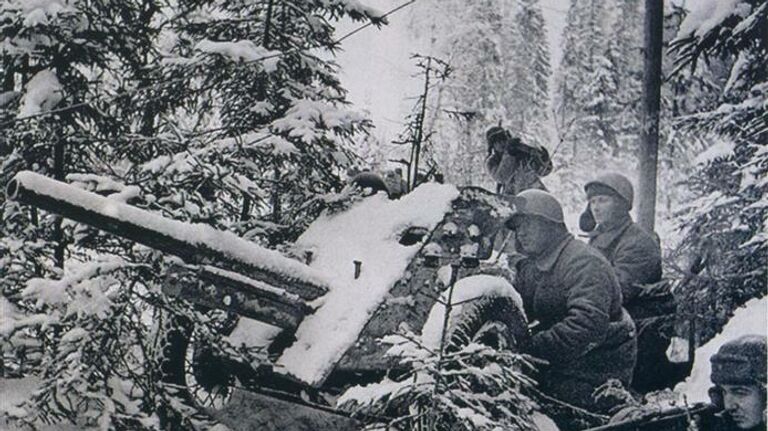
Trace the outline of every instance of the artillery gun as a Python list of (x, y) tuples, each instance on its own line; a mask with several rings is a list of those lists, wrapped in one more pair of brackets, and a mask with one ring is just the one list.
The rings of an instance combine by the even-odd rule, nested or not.
[[(337, 393), (346, 386), (373, 381), (399, 365), (397, 358), (387, 357), (379, 339), (405, 326), (419, 332), (447, 284), (439, 282), (438, 273), (452, 267), (451, 283), (456, 282), (460, 268), (466, 278), (490, 271), (484, 263), (492, 255), (494, 239), (509, 211), (500, 197), (482, 189), (425, 184), (399, 200), (389, 200), (381, 195), (364, 198), (342, 213), (320, 216), (296, 242), (296, 254), (306, 258), (303, 262), (205, 225), (182, 223), (31, 172), (20, 172), (7, 186), (7, 198), (48, 211), (180, 258), (183, 263), (173, 267), (162, 291), (167, 295), (183, 299), (206, 309), (224, 310), (238, 317), (230, 336), (244, 335), (238, 342), (252, 343), (261, 338), (276, 361), (272, 365), (255, 369), (247, 364), (233, 364), (214, 356), (192, 341), (194, 329), (184, 318), (175, 318), (166, 332), (167, 343), (161, 356), (164, 382), (185, 388), (189, 398), (207, 408), (213, 417), (234, 429), (357, 429), (356, 421), (336, 411), (333, 404), (301, 395), (322, 391)], [(528, 334), (523, 309), (504, 272), (494, 268), (490, 273), (510, 288), (506, 295), (479, 290), (466, 307), (475, 322), (472, 330), (513, 349), (526, 342)], [(374, 237), (350, 227), (350, 218), (384, 212)], [(242, 388), (226, 387), (235, 373)]]

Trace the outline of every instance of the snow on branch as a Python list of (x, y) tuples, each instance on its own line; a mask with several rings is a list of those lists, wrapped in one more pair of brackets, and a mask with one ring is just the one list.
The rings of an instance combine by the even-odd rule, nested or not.
[(357, 20), (368, 19), (375, 24), (387, 24), (386, 18), (384, 13), (372, 7), (367, 6), (356, 0), (322, 0), (322, 3), (327, 7), (342, 7), (344, 12), (352, 18)]
[(677, 39), (684, 39), (692, 36), (702, 38), (708, 33), (716, 27), (720, 25), (729, 17), (735, 15), (743, 17), (748, 16), (751, 11), (751, 6), (742, 0), (700, 0), (690, 3), (691, 10), (682, 22), (677, 35)]
[(282, 54), (278, 51), (269, 50), (256, 44), (250, 40), (228, 41), (212, 41), (208, 39), (204, 39), (195, 44), (194, 50), (209, 54), (218, 54), (226, 57), (234, 61), (239, 61), (252, 62), (263, 61), (264, 69), (269, 72), (275, 70), (276, 65), (276, 61), (267, 62), (268, 59), (278, 58)]
[(4, 6), (0, 6), (0, 13), (11, 11), (18, 10), (24, 15), (23, 25), (26, 27), (33, 27), (39, 25), (46, 25), (50, 23), (51, 18), (67, 13), (73, 13), (77, 11), (72, 6), (73, 1), (60, 0), (12, 0), (4, 2)]
[(29, 82), (26, 86), (19, 111), (19, 117), (31, 116), (51, 109), (57, 105), (63, 98), (63, 88), (54, 72), (48, 69), (44, 69), (36, 74)]
[(117, 286), (117, 280), (109, 274), (131, 265), (119, 257), (110, 255), (95, 261), (68, 267), (67, 272), (60, 280), (52, 280), (44, 278), (37, 278), (29, 280), (26, 287), (22, 292), (22, 296), (35, 302), (38, 307), (46, 305), (67, 305), (67, 315), (74, 314), (82, 314), (105, 315), (111, 306), (110, 291)]
[(296, 137), (309, 144), (325, 136), (326, 129), (338, 132), (351, 131), (355, 124), (367, 121), (364, 115), (354, 112), (340, 109), (327, 101), (314, 100), (305, 98), (294, 101), (293, 105), (283, 117), (274, 121), (271, 126), (278, 132), (286, 132), (292, 137)]

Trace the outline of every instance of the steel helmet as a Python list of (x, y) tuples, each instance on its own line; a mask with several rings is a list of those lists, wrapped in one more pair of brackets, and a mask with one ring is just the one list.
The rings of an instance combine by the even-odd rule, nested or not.
[(624, 199), (628, 204), (628, 209), (632, 209), (634, 197), (634, 192), (632, 184), (627, 177), (619, 173), (612, 172), (601, 175), (585, 184), (584, 189), (588, 197), (607, 194), (614, 194)]
[(564, 223), (563, 211), (562, 207), (555, 197), (546, 191), (535, 189), (530, 189), (521, 192), (512, 199), (513, 209), (513, 213), (505, 222), (506, 226), (511, 229), (515, 229), (521, 216), (526, 215), (541, 217), (553, 223)]

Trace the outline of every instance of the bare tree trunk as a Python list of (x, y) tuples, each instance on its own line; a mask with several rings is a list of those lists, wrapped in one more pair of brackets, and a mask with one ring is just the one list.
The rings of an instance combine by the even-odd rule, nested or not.
[(13, 62), (9, 58), (5, 58), (3, 61), (5, 75), (2, 82), (2, 91), (13, 91), (15, 86), (14, 74), (15, 72)]
[(431, 63), (432, 57), (427, 57), (427, 65), (425, 69), (425, 80), (422, 104), (418, 120), (418, 126), (417, 133), (413, 148), (412, 166), (413, 172), (412, 177), (412, 182), (409, 189), (412, 190), (419, 184), (419, 166), (422, 141), (424, 136), (423, 132), (430, 81)]
[[(63, 229), (63, 219), (60, 215), (55, 217), (54, 225), (53, 240), (55, 244), (54, 253), (55, 262), (57, 267), (64, 268), (64, 265), (66, 246)], [(65, 145), (64, 138), (59, 138), (54, 146), (54, 178), (60, 181), (64, 181), (65, 175), (64, 159), (65, 155)]]
[(281, 216), (281, 204), (280, 187), (279, 189), (280, 181), (280, 168), (278, 164), (279, 163), (276, 159), (274, 162), (273, 171), (274, 184), (273, 186), (271, 199), (272, 213), (272, 221), (277, 224), (281, 223), (280, 222)]
[(266, 49), (270, 49), (271, 43), (270, 34), (273, 9), (273, 1), (269, 0), (266, 13), (265, 26), (263, 38), (263, 45)]
[[(67, 120), (71, 119), (70, 113), (63, 114), (62, 123), (55, 126), (60, 134), (54, 145), (53, 152), (53, 169), (54, 179), (64, 182), (66, 176), (65, 157), (66, 134), (64, 129)], [(55, 263), (58, 268), (64, 268), (66, 247), (66, 240), (64, 236), (63, 223), (63, 218), (57, 215), (54, 220), (54, 227), (53, 238), (54, 244), (54, 257)], [(64, 61), (57, 57), (54, 61), (57, 76), (64, 76)]]
[(659, 125), (661, 75), (663, 20), (663, 0), (645, 0), (645, 40), (644, 73), (643, 124), (641, 131), (641, 139), (639, 169), (638, 223), (648, 231), (653, 232), (655, 224), (656, 186), (658, 155)]

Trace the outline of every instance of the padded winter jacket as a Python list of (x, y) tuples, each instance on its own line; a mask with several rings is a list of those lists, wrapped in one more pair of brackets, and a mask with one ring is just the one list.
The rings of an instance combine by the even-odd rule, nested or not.
[(601, 252), (612, 265), (617, 276), (621, 287), (624, 305), (630, 303), (640, 292), (640, 285), (657, 283), (661, 280), (662, 274), (660, 246), (656, 240), (645, 230), (635, 223), (628, 217), (611, 229), (604, 229), (599, 226), (590, 236), (589, 244)]
[(507, 196), (513, 196), (522, 191), (529, 189), (534, 189), (547, 190), (534, 170), (529, 166), (507, 153), (493, 153), (486, 158), (485, 162), (487, 171), (497, 183), (497, 185), (503, 186), (503, 194)]
[[(523, 259), (518, 265), (517, 287), (521, 294), (530, 321), (538, 320), (540, 324), (534, 331), (530, 353), (549, 362), (549, 386), (555, 385), (559, 396), (582, 406), (589, 406), (590, 392), (613, 377), (629, 385), (637, 353), (635, 328), (632, 320), (622, 307), (620, 288), (609, 263), (601, 254), (581, 241), (576, 240), (569, 234), (540, 257)], [(575, 391), (580, 393), (563, 393), (557, 390), (557, 385), (570, 388), (564, 392)]]

